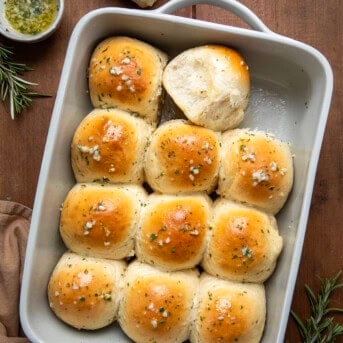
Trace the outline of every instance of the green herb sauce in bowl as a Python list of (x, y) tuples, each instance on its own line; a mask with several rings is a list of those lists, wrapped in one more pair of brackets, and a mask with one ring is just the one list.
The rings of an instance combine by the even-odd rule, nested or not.
[(21, 33), (35, 35), (44, 31), (49, 27), (57, 16), (58, 8), (58, 1), (54, 0), (4, 0), (5, 17), (14, 29)]
[(4, 35), (14, 40), (25, 42), (33, 42), (40, 41), (46, 38), (55, 31), (62, 17), (64, 5), (63, 0), (2, 0), (0, 4), (1, 15), (0, 20), (0, 32)]

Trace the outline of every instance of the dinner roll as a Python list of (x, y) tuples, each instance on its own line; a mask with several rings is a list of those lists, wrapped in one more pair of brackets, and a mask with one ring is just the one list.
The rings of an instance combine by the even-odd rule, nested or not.
[(191, 343), (198, 343), (221, 342), (232, 343), (236, 342), (243, 343), (256, 343), (260, 342), (264, 327), (266, 312), (266, 303), (264, 286), (259, 284), (244, 284), (221, 280), (207, 275), (205, 273), (201, 276), (199, 296), (199, 305), (196, 313), (194, 325), (192, 326), (190, 339)]
[(183, 342), (189, 337), (190, 324), (193, 319), (193, 308), (196, 294), (198, 290), (198, 278), (195, 270), (190, 270), (182, 272), (175, 272), (171, 273), (163, 272), (148, 265), (138, 262), (134, 262), (129, 265), (125, 280), (125, 287), (123, 291), (123, 297), (119, 309), (119, 323), (126, 334), (133, 340), (138, 343), (170, 343)]
[(101, 42), (95, 49), (90, 60), (89, 71), (89, 88), (92, 103), (94, 107), (107, 108), (117, 107), (140, 116), (150, 123), (156, 124), (162, 98), (162, 73), (167, 61), (167, 56), (163, 52), (148, 44), (139, 40), (127, 37), (110, 37)]
[(163, 76), (163, 84), (167, 92), (189, 120), (196, 124), (218, 131), (222, 131), (231, 128), (237, 127), (244, 118), (244, 111), (247, 106), (250, 88), (250, 82), (248, 68), (242, 57), (235, 51), (227, 47), (218, 45), (207, 45), (190, 49), (183, 52), (174, 58), (166, 67)]
[(113, 259), (119, 259), (134, 255), (134, 237), (136, 232), (141, 206), (144, 202), (146, 197), (145, 191), (142, 187), (133, 185), (124, 185), (120, 186), (95, 184), (76, 184), (69, 192), (63, 204), (60, 222), (60, 232), (63, 240), (67, 247), (74, 252), (88, 256)]
[(226, 132), (223, 136), (222, 153), (222, 158), (219, 176), (219, 182), (218, 193), (223, 197), (250, 204), (262, 210), (275, 215), (283, 206), (292, 187), (293, 181), (293, 163), (290, 149), (288, 144), (276, 139), (272, 134), (256, 131), (251, 131), (244, 129), (238, 129)]
[(155, 0), (133, 0), (136, 4), (143, 8), (151, 6), (157, 1)]
[(158, 128), (153, 135), (149, 146), (147, 152), (145, 163), (145, 171), (147, 180), (150, 186), (156, 191), (163, 193), (174, 193), (183, 192), (206, 191), (209, 193), (215, 188), (217, 181), (220, 160), (219, 139), (219, 135), (211, 130), (192, 125), (183, 120), (172, 120), (165, 123)]
[(211, 215), (210, 210), (211, 203), (209, 198), (206, 194), (196, 193), (187, 195), (162, 195), (154, 194), (150, 195), (147, 202), (147, 206), (143, 210), (140, 220), (139, 229), (136, 240), (136, 254), (139, 260), (156, 266), (168, 271), (191, 268), (200, 262), (205, 247), (207, 231), (210, 226), (210, 219)]
[(219, 199), (215, 204), (213, 214), (212, 228), (207, 247), (202, 264), (205, 270), (209, 273), (224, 279), (257, 283), (265, 281), (272, 273), (275, 267), (277, 259), (282, 249), (283, 241), (281, 236), (279, 236), (276, 219), (272, 216), (250, 207), (234, 203), (225, 199)]
[(77, 182), (91, 182), (98, 181), (116, 183), (143, 183), (144, 179), (143, 168), (144, 156), (148, 141), (153, 129), (141, 119), (133, 117), (126, 112), (116, 109), (107, 110), (101, 109), (95, 109), (85, 117), (79, 125), (74, 134), (71, 147), (72, 166)]
[(114, 261), (81, 256), (67, 251), (60, 259), (53, 271), (48, 286), (48, 297), (50, 306), (56, 316), (66, 323), (78, 329), (95, 330), (106, 326), (116, 320), (120, 296), (119, 293), (122, 287), (124, 268), (125, 270), (125, 263), (121, 261)]

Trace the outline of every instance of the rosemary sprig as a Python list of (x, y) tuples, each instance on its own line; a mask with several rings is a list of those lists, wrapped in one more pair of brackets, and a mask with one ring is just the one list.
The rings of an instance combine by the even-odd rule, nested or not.
[(4, 104), (9, 97), (10, 114), (12, 119), (15, 119), (15, 116), (21, 112), (32, 103), (33, 97), (42, 96), (42, 95), (30, 90), (31, 85), (32, 86), (38, 85), (23, 79), (19, 76), (27, 71), (32, 70), (31, 68), (24, 64), (18, 63), (12, 61), (13, 55), (13, 50), (10, 48), (0, 44), (0, 97)]
[(315, 295), (308, 285), (305, 285), (305, 290), (311, 306), (311, 317), (304, 322), (292, 311), (290, 311), (298, 327), (299, 332), (302, 338), (302, 343), (334, 343), (337, 337), (343, 334), (343, 324), (333, 324), (334, 317), (327, 317), (330, 313), (337, 312), (343, 313), (343, 308), (330, 308), (329, 306), (330, 296), (335, 289), (343, 287), (343, 284), (337, 284), (341, 274), (341, 270), (336, 276), (330, 279), (326, 279), (322, 281), (321, 287), (318, 295), (316, 297)]

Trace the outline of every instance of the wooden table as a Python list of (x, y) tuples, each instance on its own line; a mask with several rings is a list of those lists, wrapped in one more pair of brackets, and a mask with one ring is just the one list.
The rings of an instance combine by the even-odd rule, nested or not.
[[(343, 33), (342, 29), (343, 5), (341, 0), (245, 0), (241, 2), (253, 10), (269, 28), (276, 32), (310, 44), (325, 54), (334, 70), (335, 80), (335, 87), (332, 104), (320, 158), (304, 247), (292, 307), (302, 317), (308, 315), (308, 304), (303, 291), (305, 282), (316, 289), (319, 284), (318, 277), (330, 277), (343, 267), (342, 250), (343, 194), (343, 131), (343, 117), (341, 112), (343, 95), (342, 53)], [(20, 202), (32, 208), (47, 133), (68, 41), (73, 28), (79, 18), (92, 9), (108, 6), (137, 7), (129, 1), (101, 0), (73, 1), (67, 0), (65, 6), (65, 14), (60, 28), (53, 36), (44, 42), (32, 45), (15, 44), (4, 39), (0, 39), (4, 43), (15, 47), (16, 60), (24, 62), (35, 69), (25, 77), (40, 84), (37, 90), (52, 96), (52, 98), (36, 99), (32, 107), (16, 120), (12, 121), (2, 106), (0, 114), (0, 154), (1, 158), (0, 169), (0, 198)], [(198, 5), (181, 10), (176, 14), (220, 23), (246, 27), (244, 23), (232, 15), (220, 9), (205, 5)], [(290, 319), (285, 340), (292, 343), (300, 341), (294, 322)], [(333, 307), (342, 304), (342, 292), (333, 298)], [(155, 7), (160, 5), (166, 1), (158, 1)]]

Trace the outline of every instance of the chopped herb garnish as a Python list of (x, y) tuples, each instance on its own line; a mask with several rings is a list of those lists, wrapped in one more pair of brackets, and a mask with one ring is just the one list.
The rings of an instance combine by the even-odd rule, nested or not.
[(151, 234), (150, 235), (150, 240), (152, 241), (156, 240), (158, 236), (154, 233), (153, 233)]

